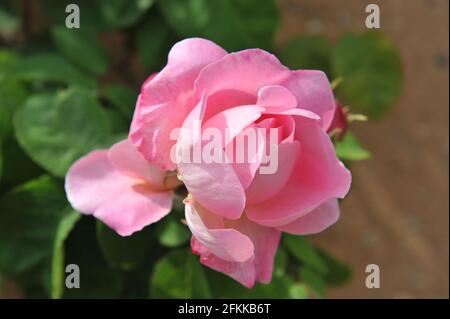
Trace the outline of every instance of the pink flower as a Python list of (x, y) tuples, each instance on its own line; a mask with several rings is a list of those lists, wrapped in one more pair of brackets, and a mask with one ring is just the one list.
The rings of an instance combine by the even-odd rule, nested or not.
[(156, 222), (169, 213), (172, 205), (172, 190), (179, 182), (173, 177), (168, 177), (164, 171), (146, 161), (143, 157), (129, 141), (125, 140), (112, 146), (110, 150), (93, 151), (75, 162), (68, 171), (65, 182), (66, 193), (69, 201), (74, 209), (83, 213), (93, 215), (115, 230), (122, 236), (128, 236), (150, 224)]
[[(186, 201), (186, 222), (192, 233), (191, 248), (203, 264), (228, 275), (249, 288), (257, 282), (269, 283), (271, 279), (274, 258), (282, 232), (305, 235), (320, 232), (337, 221), (339, 215), (338, 198), (343, 198), (348, 192), (351, 181), (350, 173), (337, 158), (333, 146), (327, 133), (335, 112), (334, 98), (326, 75), (322, 71), (306, 70), (291, 71), (279, 63), (276, 57), (262, 50), (251, 49), (233, 53), (228, 53), (210, 41), (194, 38), (179, 42), (170, 51), (167, 65), (163, 70), (143, 84), (136, 107), (128, 140), (115, 145), (108, 151), (94, 152), (76, 162), (68, 172), (66, 186), (68, 197), (74, 208), (82, 212), (92, 214), (125, 236), (165, 216), (170, 209), (171, 189), (177, 185), (174, 181), (163, 183), (168, 173), (175, 171), (190, 193)], [(173, 149), (180, 146), (192, 150), (199, 142), (194, 139), (172, 138), (172, 131), (180, 128), (200, 134), (210, 127), (225, 132), (228, 128), (234, 133), (222, 139), (224, 147), (218, 151), (228, 158), (231, 143), (246, 130), (277, 129), (279, 134), (275, 142), (264, 135), (258, 142), (251, 162), (177, 162), (170, 156)], [(264, 153), (274, 144), (277, 148), (278, 168), (271, 174), (262, 174)], [(200, 138), (200, 147), (206, 147)]]

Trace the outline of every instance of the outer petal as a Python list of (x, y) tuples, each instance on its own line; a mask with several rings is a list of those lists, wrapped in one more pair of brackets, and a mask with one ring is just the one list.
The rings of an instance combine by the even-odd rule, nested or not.
[(326, 75), (322, 71), (310, 70), (300, 70), (291, 72), (290, 78), (282, 84), (285, 87), (296, 96), (298, 104), (298, 108), (309, 110), (320, 116), (321, 120), (321, 124), (324, 130), (327, 130), (331, 123), (333, 118), (335, 109), (333, 93)]
[[(223, 260), (234, 262), (244, 262), (253, 257), (254, 249), (252, 241), (246, 236), (234, 229), (208, 229), (193, 204), (188, 203), (185, 208), (187, 224), (196, 239), (212, 253)], [(208, 216), (212, 214), (209, 212), (203, 212), (203, 217), (207, 222)]]
[(256, 96), (260, 88), (264, 86), (278, 84), (288, 79), (291, 73), (287, 68), (283, 66), (275, 56), (265, 51), (258, 49), (249, 49), (229, 54), (216, 62), (210, 64), (201, 71), (195, 83), (195, 93), (198, 98), (204, 93), (208, 96), (220, 91), (227, 90), (236, 89), (244, 93)]
[(212, 42), (204, 39), (193, 38), (180, 41), (171, 49), (166, 67), (151, 80), (145, 82), (138, 100), (129, 136), (131, 140), (149, 161), (159, 164), (162, 168), (172, 170), (177, 167), (170, 159), (170, 150), (176, 141), (170, 141), (170, 133), (173, 128), (180, 127), (185, 117), (190, 111), (194, 105), (191, 101), (190, 91), (192, 90), (193, 84), (200, 70), (210, 63), (218, 60), (228, 53)]
[(254, 264), (256, 277), (256, 281), (264, 283), (269, 283), (272, 277), (274, 258), (276, 254), (281, 236), (281, 232), (273, 228), (264, 227), (254, 223), (245, 217), (239, 220), (226, 222), (225, 226), (234, 228), (249, 237), (252, 241), (254, 245)]
[(172, 192), (157, 192), (148, 185), (141, 179), (135, 179), (121, 173), (107, 160), (107, 151), (94, 151), (75, 162), (69, 170), (66, 177), (65, 186), (67, 197), (73, 208), (85, 214), (91, 214), (103, 221), (108, 226), (114, 229), (122, 236), (127, 236), (162, 218), (170, 211), (172, 202)]
[(345, 196), (350, 188), (351, 174), (337, 158), (331, 140), (316, 121), (301, 117), (296, 117), (296, 138), (301, 144), (302, 153), (285, 187), (277, 195), (266, 201), (255, 205), (250, 205), (246, 208), (247, 216), (252, 220), (263, 225), (275, 227), (285, 225), (305, 215), (329, 198), (341, 198)]
[(209, 251), (207, 247), (200, 242), (193, 236), (191, 239), (191, 246), (192, 252), (200, 257), (200, 262), (204, 265), (216, 271), (222, 272), (237, 281), (243, 285), (248, 288), (252, 288), (256, 281), (256, 270), (254, 264), (254, 257), (244, 263), (234, 262), (227, 261), (218, 257)]
[[(233, 230), (245, 237), (252, 243), (252, 253), (250, 258), (243, 262), (231, 261), (220, 257), (215, 253), (223, 248), (211, 247), (209, 242), (198, 238), (203, 238), (204, 234), (198, 236), (194, 230), (191, 245), (193, 252), (199, 255), (201, 263), (213, 269), (224, 273), (236, 280), (250, 289), (256, 281), (266, 283), (270, 282), (272, 274), (274, 257), (280, 240), (280, 231), (273, 229), (259, 226), (251, 222), (245, 218), (234, 221), (228, 221), (224, 220), (224, 225), (225, 229), (221, 229), (221, 231), (229, 231)], [(247, 240), (241, 240), (240, 245), (243, 247), (249, 248)], [(202, 215), (203, 220), (208, 220), (209, 212), (204, 212)], [(210, 234), (214, 231), (220, 231), (217, 229), (203, 230)], [(186, 208), (187, 210), (193, 208), (187, 208), (191, 205), (189, 203)]]
[(166, 172), (158, 167), (149, 163), (131, 142), (127, 139), (113, 145), (110, 149), (107, 156), (109, 161), (115, 168), (132, 177), (145, 180), (154, 187), (162, 190), (165, 188), (164, 183)]
[(293, 234), (305, 235), (318, 233), (324, 230), (335, 223), (339, 217), (339, 209), (338, 200), (333, 198), (326, 201), (318, 207), (310, 212), (304, 216), (286, 225), (278, 227), (279, 230)]
[(146, 226), (158, 221), (170, 212), (172, 203), (172, 192), (154, 192), (145, 185), (135, 185), (124, 191), (113, 200), (107, 202), (96, 210), (93, 215), (104, 222), (105, 224), (114, 229), (122, 236), (128, 236), (137, 231), (141, 230)]

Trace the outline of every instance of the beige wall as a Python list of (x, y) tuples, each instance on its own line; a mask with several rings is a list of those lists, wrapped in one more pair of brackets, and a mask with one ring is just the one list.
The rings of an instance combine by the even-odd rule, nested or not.
[[(370, 3), (379, 4), (381, 13), (381, 28), (397, 45), (404, 63), (405, 83), (403, 94), (387, 117), (378, 123), (362, 123), (353, 126), (362, 143), (373, 153), (373, 160), (354, 164), (353, 173), (354, 183), (350, 194), (342, 206), (342, 217), (338, 224), (322, 234), (313, 237), (315, 241), (352, 265), (355, 271), (353, 280), (348, 286), (331, 290), (328, 297), (358, 297), (362, 298), (383, 297), (391, 298), (414, 297), (448, 297), (449, 233), (448, 164), (448, 119), (449, 113), (448, 42), (449, 0), (386, 0), (382, 1), (336, 0), (278, 0), (283, 12), (283, 25), (279, 35), (280, 44), (293, 35), (321, 31), (334, 40), (344, 31), (364, 31), (365, 6)], [(365, 266), (370, 263), (377, 263), (381, 269), (381, 288), (369, 290), (364, 286)]]

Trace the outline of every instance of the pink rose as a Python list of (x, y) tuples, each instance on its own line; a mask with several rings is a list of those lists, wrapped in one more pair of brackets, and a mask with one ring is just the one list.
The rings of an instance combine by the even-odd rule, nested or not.
[(128, 236), (150, 224), (158, 221), (168, 213), (172, 206), (172, 189), (181, 183), (173, 176), (167, 176), (166, 172), (146, 161), (143, 157), (129, 141), (125, 140), (112, 146), (110, 150), (94, 151), (83, 157), (73, 164), (66, 175), (65, 185), (67, 197), (74, 209), (83, 213), (93, 215), (115, 230), (122, 236)]
[[(137, 103), (128, 139), (115, 145), (108, 151), (94, 151), (76, 162), (66, 176), (66, 192), (73, 207), (81, 212), (94, 215), (122, 235), (128, 235), (165, 216), (171, 209), (171, 190), (183, 182), (189, 193), (185, 208), (186, 222), (192, 233), (191, 248), (203, 264), (228, 275), (249, 288), (256, 282), (268, 283), (271, 279), (274, 259), (282, 231), (294, 234), (310, 234), (319, 232), (336, 222), (339, 216), (338, 198), (343, 198), (349, 190), (351, 179), (350, 173), (337, 158), (327, 131), (333, 119), (335, 108), (334, 98), (326, 75), (322, 71), (306, 70), (291, 71), (279, 63), (276, 57), (262, 50), (252, 49), (229, 53), (210, 41), (194, 38), (179, 42), (170, 51), (167, 65), (162, 71), (143, 84)], [(222, 132), (231, 129), (232, 134), (224, 137), (221, 142), (228, 146), (246, 130), (277, 129), (278, 136), (275, 142), (265, 135), (257, 141), (254, 157), (246, 162), (179, 162), (173, 160), (173, 149), (181, 148), (194, 149), (198, 142), (195, 138), (184, 139), (182, 133), (174, 140), (173, 131), (181, 128), (200, 135), (210, 127)], [(262, 174), (264, 154), (272, 146), (276, 146), (278, 165), (276, 171), (270, 174)], [(228, 158), (228, 147), (219, 151)], [(206, 147), (200, 138), (200, 148)]]

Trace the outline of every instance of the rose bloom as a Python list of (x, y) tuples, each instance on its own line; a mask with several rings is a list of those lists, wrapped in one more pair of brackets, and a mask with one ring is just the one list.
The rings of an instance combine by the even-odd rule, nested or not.
[[(258, 48), (229, 53), (208, 40), (193, 38), (178, 43), (170, 50), (166, 67), (143, 84), (137, 103), (128, 139), (114, 145), (108, 150), (93, 151), (73, 164), (67, 173), (65, 186), (68, 199), (75, 209), (85, 214), (93, 215), (123, 236), (127, 236), (164, 217), (171, 211), (173, 190), (183, 184), (189, 193), (185, 201), (185, 220), (192, 233), (191, 248), (199, 257), (202, 264), (226, 274), (250, 289), (256, 282), (267, 283), (271, 281), (274, 259), (282, 232), (301, 235), (318, 233), (335, 223), (339, 216), (338, 198), (343, 198), (348, 192), (351, 182), (351, 174), (338, 159), (327, 132), (334, 117), (335, 103), (328, 79), (323, 72), (312, 70), (289, 70), (273, 55)], [(222, 131), (232, 127), (235, 139), (241, 130), (251, 128), (278, 128), (278, 168), (274, 174), (260, 174), (261, 150), (267, 143), (259, 143), (257, 155), (251, 163), (177, 163), (171, 159), (171, 150), (180, 140), (171, 139), (171, 132), (178, 128), (190, 129), (194, 121), (200, 121), (202, 130), (211, 126)]]

